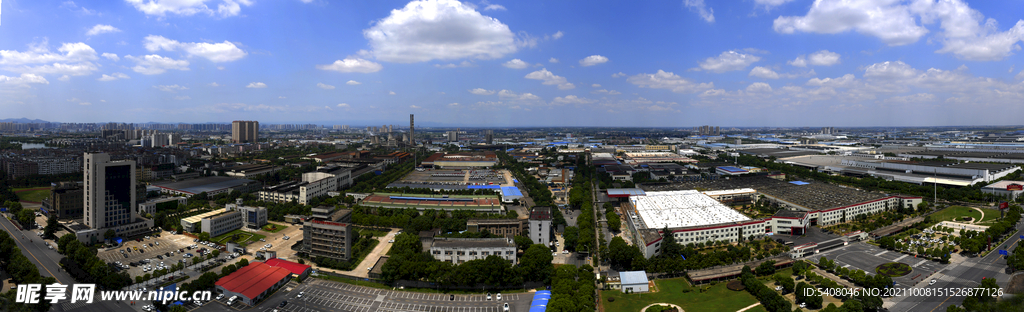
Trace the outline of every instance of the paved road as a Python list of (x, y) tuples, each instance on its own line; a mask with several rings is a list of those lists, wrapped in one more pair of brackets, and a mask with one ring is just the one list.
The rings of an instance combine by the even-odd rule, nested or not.
[[(59, 262), (63, 257), (56, 250), (56, 243), (44, 240), (35, 233), (43, 230), (29, 230), (19, 231), (15, 225), (8, 219), (0, 217), (0, 226), (12, 236), (23, 253), (39, 270), (41, 275), (45, 277), (50, 276), (55, 277), (60, 284), (71, 284), (75, 281), (65, 272), (60, 269)], [(45, 244), (49, 242), (54, 246), (53, 250), (48, 249)]]

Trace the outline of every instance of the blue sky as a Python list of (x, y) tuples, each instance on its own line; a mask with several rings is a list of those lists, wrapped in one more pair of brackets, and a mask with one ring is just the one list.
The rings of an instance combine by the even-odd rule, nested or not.
[(646, 126), (687, 127), (699, 125), (740, 126), (882, 126), (1019, 124), (1024, 108), (1024, 64), (1020, 49), (1024, 39), (1024, 5), (1021, 1), (897, 0), (851, 1), (824, 0), (678, 1), (482, 1), (178, 0), (50, 1), (4, 0), (0, 6), (0, 118), (28, 118), (65, 122), (227, 122), (246, 118), (267, 123), (302, 123), (364, 125), (405, 124), (411, 112), (423, 126)]

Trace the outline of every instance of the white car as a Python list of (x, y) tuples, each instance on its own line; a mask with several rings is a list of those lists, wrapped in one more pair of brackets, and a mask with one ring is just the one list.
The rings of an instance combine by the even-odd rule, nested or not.
[(934, 285), (937, 281), (933, 279), (931, 281), (930, 279), (929, 285)]
[(283, 236), (284, 241), (285, 240), (289, 240), (291, 238), (288, 236)]
[(220, 300), (224, 298), (226, 296), (223, 294), (219, 294), (216, 298), (216, 300)]
[(496, 299), (497, 301), (501, 301), (502, 300), (502, 296), (501, 293), (497, 293), (496, 295)]
[(305, 292), (301, 292), (295, 297), (298, 298), (302, 298), (302, 297), (304, 293)]

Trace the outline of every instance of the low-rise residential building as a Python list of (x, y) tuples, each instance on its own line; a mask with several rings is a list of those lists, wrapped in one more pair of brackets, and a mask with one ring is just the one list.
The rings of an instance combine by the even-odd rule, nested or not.
[(498, 256), (508, 261), (514, 266), (517, 262), (517, 248), (513, 240), (508, 238), (441, 238), (435, 237), (429, 250), (429, 252), (436, 260), (449, 262), (455, 264), (461, 264), (467, 261), (484, 259), (491, 255)]
[(542, 244), (546, 246), (551, 243), (552, 223), (552, 214), (551, 207), (535, 207), (530, 211), (529, 226), (527, 230), (532, 241), (537, 244)]
[(84, 213), (84, 191), (81, 182), (60, 182), (53, 185), (51, 188), (50, 196), (42, 201), (41, 209), (44, 213), (55, 214), (58, 220), (69, 220), (82, 218)]

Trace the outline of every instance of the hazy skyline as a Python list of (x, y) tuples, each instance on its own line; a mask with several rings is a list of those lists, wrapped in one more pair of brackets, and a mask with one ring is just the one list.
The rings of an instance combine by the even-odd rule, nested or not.
[(578, 3), (535, 1), (393, 1), (347, 2), (320, 0), (129, 0), (121, 1), (0, 1), (0, 118), (23, 118), (63, 122), (178, 122), (195, 123), (258, 120), (262, 123), (368, 124), (407, 124), (409, 113), (417, 114), (417, 123), (456, 126), (633, 126), (686, 127), (706, 124), (728, 126), (891, 126), (1020, 124), (1013, 116), (1024, 112), (1024, 63), (1020, 53), (1024, 32), (1024, 7), (1017, 1), (845, 1), (762, 0), (717, 2), (694, 0), (648, 3), (601, 1)]

